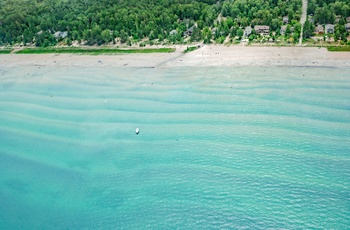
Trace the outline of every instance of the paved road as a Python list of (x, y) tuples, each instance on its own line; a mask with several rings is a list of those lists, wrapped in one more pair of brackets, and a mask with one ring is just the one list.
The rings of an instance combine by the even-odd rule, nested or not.
[(300, 19), (301, 27), (301, 31), (299, 40), (299, 44), (300, 46), (302, 45), (303, 31), (303, 26), (306, 20), (307, 10), (307, 0), (302, 0), (302, 14)]

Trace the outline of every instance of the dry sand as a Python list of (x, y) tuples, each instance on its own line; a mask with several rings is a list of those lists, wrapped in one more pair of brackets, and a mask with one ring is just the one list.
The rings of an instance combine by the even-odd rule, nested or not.
[(205, 45), (195, 51), (184, 54), (183, 50), (187, 47), (183, 46), (177, 46), (176, 52), (172, 53), (131, 54), (101, 55), (96, 56), (92, 55), (60, 54), (18, 54), (0, 55), (0, 67), (33, 66), (105, 66), (138, 67), (161, 68), (170, 67), (193, 66), (316, 66), (339, 67), (350, 67), (350, 52), (329, 52), (324, 48), (292, 47), (255, 47), (229, 46), (231, 47), (212, 45)]

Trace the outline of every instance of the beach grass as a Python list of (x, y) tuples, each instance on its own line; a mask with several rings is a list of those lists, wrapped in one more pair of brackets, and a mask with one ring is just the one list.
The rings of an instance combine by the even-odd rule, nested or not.
[(195, 46), (189, 46), (191, 47), (187, 47), (184, 51), (184, 53), (190, 52), (195, 50), (198, 48)]
[(0, 49), (0, 54), (9, 54), (14, 50), (11, 49)]
[(350, 52), (350, 46), (329, 46), (328, 48), (327, 46), (328, 51), (331, 51), (340, 52), (338, 51), (343, 52)]
[(28, 48), (16, 52), (16, 54), (45, 54), (56, 53), (60, 54), (64, 53), (73, 54), (87, 54), (91, 55), (110, 54), (121, 54), (142, 53), (170, 53), (175, 51), (175, 49), (173, 48), (156, 48), (134, 49), (123, 49), (103, 48)]

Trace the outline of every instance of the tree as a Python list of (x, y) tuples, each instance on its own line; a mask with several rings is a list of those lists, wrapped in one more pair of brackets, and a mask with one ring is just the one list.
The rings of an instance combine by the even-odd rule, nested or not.
[(212, 34), (212, 33), (208, 26), (204, 27), (204, 28), (202, 32), (202, 37), (204, 41), (205, 44), (209, 44), (211, 42)]
[(120, 41), (121, 43), (125, 43), (127, 41), (128, 37), (125, 31), (123, 30), (121, 30), (120, 35)]
[(101, 36), (102, 40), (106, 43), (110, 42), (111, 38), (111, 34), (109, 30), (107, 29), (106, 29), (101, 32)]
[(276, 18), (274, 19), (272, 19), (271, 22), (270, 27), (271, 25), (271, 30), (275, 31), (276, 30), (280, 27), (280, 20)]
[(349, 17), (350, 15), (350, 6), (349, 5), (345, 5), (345, 3), (341, 9), (342, 15), (345, 17)]
[(244, 33), (242, 29), (240, 27), (237, 31), (236, 35), (240, 38), (238, 39), (241, 39)]
[(315, 26), (308, 20), (306, 20), (304, 24), (303, 31), (303, 38), (308, 38), (313, 35), (314, 29), (315, 31)]
[(197, 41), (201, 40), (202, 36), (201, 35), (201, 30), (199, 28), (195, 27), (193, 30), (191, 37), (191, 39), (189, 40), (193, 41)]

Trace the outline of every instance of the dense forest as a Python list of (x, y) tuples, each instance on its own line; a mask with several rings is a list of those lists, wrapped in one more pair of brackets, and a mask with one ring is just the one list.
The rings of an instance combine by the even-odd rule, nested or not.
[[(0, 0), (0, 45), (17, 44), (43, 46), (50, 46), (55, 45), (59, 42), (70, 45), (73, 41), (82, 42), (88, 45), (98, 45), (119, 42), (131, 45), (132, 43), (149, 44), (156, 42), (163, 42), (169, 44), (202, 41), (206, 43), (215, 42), (222, 43), (226, 37), (242, 37), (245, 26), (265, 25), (270, 26), (270, 31), (278, 34), (283, 22), (282, 17), (288, 16), (290, 26), (296, 27), (293, 37), (297, 37), (301, 26), (298, 22), (301, 15), (301, 0), (274, 0), (268, 1), (256, 0), (114, 0)], [(345, 17), (349, 15), (349, 0), (340, 3), (328, 0), (310, 0), (309, 13), (314, 12), (317, 22), (331, 21), (319, 12), (319, 8), (331, 8), (333, 16), (340, 13)], [(253, 29), (252, 39), (256, 36)]]

